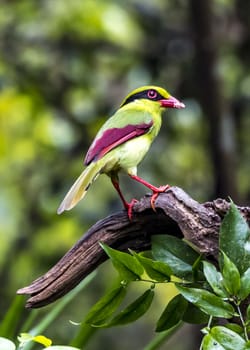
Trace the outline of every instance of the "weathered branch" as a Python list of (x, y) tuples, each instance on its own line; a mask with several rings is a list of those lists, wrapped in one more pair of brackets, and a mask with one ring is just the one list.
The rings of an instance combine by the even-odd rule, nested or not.
[[(151, 209), (150, 202), (150, 196), (143, 197), (134, 207), (133, 220), (130, 222), (125, 211), (116, 213), (101, 220), (91, 227), (85, 235), (62, 257), (60, 261), (43, 276), (34, 281), (31, 285), (18, 290), (18, 294), (31, 294), (26, 306), (32, 308), (37, 308), (49, 304), (64, 295), (77, 285), (79, 282), (108, 258), (99, 244), (100, 241), (114, 248), (124, 251), (130, 248), (136, 251), (142, 251), (150, 249), (151, 243), (151, 236), (159, 234), (169, 234), (179, 237), (184, 237), (197, 247), (204, 255), (217, 259), (218, 251), (218, 236), (221, 220), (229, 208), (229, 204), (226, 200), (219, 199), (204, 204), (200, 204), (194, 200), (181, 189), (177, 187), (171, 187), (167, 192), (159, 195), (155, 203), (156, 213)], [(249, 223), (250, 221), (250, 208), (246, 207), (239, 208)]]

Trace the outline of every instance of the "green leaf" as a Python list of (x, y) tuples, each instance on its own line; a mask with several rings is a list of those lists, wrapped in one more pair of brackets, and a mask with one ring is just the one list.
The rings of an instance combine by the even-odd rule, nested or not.
[(188, 277), (192, 276), (193, 272), (193, 265), (199, 256), (199, 254), (183, 241), (175, 237), (168, 235), (157, 235), (152, 237), (152, 254), (155, 260), (161, 261), (168, 265), (176, 276), (182, 278)]
[(221, 326), (216, 326), (211, 329), (211, 330), (209, 334), (204, 337), (203, 344), (203, 350), (242, 350), (246, 349), (245, 347), (246, 343), (244, 339), (237, 333), (225, 327)]
[(139, 318), (143, 315), (144, 315), (151, 305), (154, 296), (154, 292), (151, 288), (146, 291), (132, 303), (129, 305), (124, 309), (109, 322), (105, 324), (101, 325), (101, 327), (108, 327), (127, 324), (133, 322)]
[(227, 291), (230, 295), (236, 296), (240, 288), (240, 275), (239, 271), (234, 263), (230, 260), (226, 254), (222, 251), (223, 259), (222, 271), (223, 281), (224, 286)]
[(193, 264), (192, 267), (193, 274), (194, 280), (199, 280), (204, 279), (204, 277), (202, 273), (201, 266), (202, 268), (202, 259), (203, 259), (202, 255), (199, 255), (198, 257)]
[(249, 296), (250, 292), (250, 268), (248, 268), (243, 274), (241, 277), (241, 286), (238, 297), (242, 300), (246, 299)]
[(182, 319), (184, 322), (192, 324), (203, 324), (208, 323), (209, 319), (209, 316), (193, 304), (189, 302), (188, 301), (188, 305)]
[(168, 303), (165, 309), (159, 319), (157, 323), (156, 330), (156, 332), (161, 332), (171, 328), (179, 323), (182, 319), (184, 313), (185, 313), (188, 303), (183, 297), (181, 294), (178, 294)]
[(230, 304), (224, 301), (219, 297), (208, 291), (202, 289), (194, 288), (189, 288), (181, 286), (176, 284), (177, 288), (184, 297), (186, 299), (198, 307), (204, 312), (211, 316), (217, 317), (230, 318), (235, 314), (234, 309)]
[(221, 273), (217, 271), (216, 267), (212, 264), (206, 261), (203, 261), (203, 270), (207, 281), (211, 287), (215, 294), (216, 293), (218, 295), (222, 297), (226, 297), (228, 296), (223, 286), (223, 278)]
[(1, 337), (0, 338), (0, 349), (9, 350), (15, 350), (16, 348), (15, 344), (11, 341), (5, 338)]
[(16, 336), (15, 330), (18, 328), (20, 320), (22, 317), (24, 306), (24, 298), (23, 298), (18, 295), (14, 299), (12, 303), (8, 308), (8, 309), (1, 320), (0, 327), (0, 334), (1, 336), (7, 338), (12, 339)]
[(99, 329), (97, 327), (93, 327), (89, 324), (83, 322), (77, 327), (76, 331), (68, 344), (68, 345), (82, 349), (86, 349), (84, 348), (88, 346), (86, 344), (94, 337), (95, 333), (97, 333)]
[(203, 339), (202, 344), (202, 350), (225, 350), (225, 348), (218, 343), (217, 342), (213, 337), (211, 334), (207, 334)]
[(149, 277), (155, 281), (160, 282), (161, 282), (169, 281), (171, 276), (172, 272), (168, 265), (165, 264), (159, 261), (155, 261), (151, 259), (144, 257), (141, 255), (134, 252), (133, 253), (134, 257), (138, 260), (143, 267)]
[(112, 248), (111, 248), (103, 243), (100, 243), (100, 244), (112, 261), (113, 264), (119, 273), (122, 280), (129, 281), (139, 280), (141, 275), (144, 273), (144, 269), (135, 257), (130, 255), (130, 254), (118, 251)]
[(250, 303), (247, 308), (247, 313), (246, 311), (247, 318), (247, 322), (250, 323)]
[(241, 274), (245, 272), (250, 266), (250, 230), (247, 223), (242, 216), (235, 205), (231, 203), (230, 209), (224, 218), (221, 225), (220, 229), (219, 244), (220, 250), (224, 251), (229, 258), (236, 266)]
[(124, 298), (126, 294), (126, 289), (124, 286), (120, 286), (117, 288), (112, 290), (105, 295), (91, 308), (86, 317), (84, 321), (85, 323), (98, 325), (96, 324), (101, 323), (102, 323), (108, 319), (121, 303)]
[(231, 323), (226, 323), (228, 324), (223, 325), (227, 328), (239, 334), (239, 335), (243, 335), (244, 333), (244, 331), (243, 326), (242, 328), (239, 324)]

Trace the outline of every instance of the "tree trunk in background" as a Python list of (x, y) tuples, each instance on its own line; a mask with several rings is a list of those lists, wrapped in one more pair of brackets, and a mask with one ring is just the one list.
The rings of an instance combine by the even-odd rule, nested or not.
[[(250, 63), (250, 2), (243, 0), (235, 0), (235, 9), (238, 21), (239, 21), (238, 25), (240, 29), (241, 33), (240, 39), (237, 43), (237, 46), (235, 51), (239, 60), (239, 64), (243, 67), (243, 71), (244, 77), (249, 76), (250, 72), (249, 61)], [(247, 132), (249, 136), (250, 129), (246, 121), (249, 117), (250, 99), (247, 88), (247, 94), (239, 94), (236, 99), (234, 106), (234, 112), (237, 135)], [(249, 159), (248, 153), (247, 149), (249, 148), (249, 139), (244, 142), (244, 138), (239, 137), (238, 142), (238, 151), (245, 159)], [(244, 203), (250, 203), (250, 187), (248, 184), (248, 190), (244, 190)]]
[(210, 0), (190, 0), (189, 6), (190, 8), (190, 14), (191, 26), (193, 30), (193, 37), (195, 49), (194, 76), (197, 92), (197, 96), (205, 116), (208, 120), (209, 130), (209, 142), (211, 149), (211, 158), (213, 166), (214, 176), (214, 191), (213, 196), (225, 198), (229, 196), (235, 201), (239, 201), (236, 185), (235, 143), (234, 124), (230, 109), (230, 104), (226, 102), (221, 93), (219, 77), (216, 75), (217, 63), (216, 42), (214, 36), (214, 31), (217, 28), (213, 28), (214, 20), (212, 12), (213, 2)]

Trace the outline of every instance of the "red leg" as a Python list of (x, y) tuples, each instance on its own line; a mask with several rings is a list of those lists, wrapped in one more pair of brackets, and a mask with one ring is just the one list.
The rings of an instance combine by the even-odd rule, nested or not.
[(113, 185), (120, 197), (124, 206), (127, 211), (130, 222), (132, 219), (132, 212), (134, 204), (138, 201), (136, 199), (132, 199), (130, 203), (127, 202), (124, 197), (122, 193), (119, 185), (119, 181), (118, 177), (111, 177), (111, 180)]
[(155, 201), (157, 198), (159, 194), (165, 192), (169, 187), (170, 189), (170, 185), (166, 185), (158, 187), (156, 187), (149, 183), (143, 179), (135, 175), (131, 175), (129, 174), (130, 177), (136, 181), (142, 184), (147, 187), (151, 190), (152, 190), (153, 194), (151, 198), (151, 206), (154, 211), (155, 211), (155, 204), (154, 206)]
[(126, 209), (128, 209), (128, 203), (125, 199), (122, 193), (119, 185), (119, 181), (118, 178), (111, 177), (111, 180), (113, 185), (120, 197), (125, 208)]

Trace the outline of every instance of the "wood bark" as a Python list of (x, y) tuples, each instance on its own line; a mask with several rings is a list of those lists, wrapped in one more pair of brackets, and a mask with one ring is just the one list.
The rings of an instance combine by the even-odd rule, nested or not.
[[(200, 252), (213, 260), (217, 260), (218, 254), (218, 238), (221, 221), (230, 206), (229, 202), (219, 199), (201, 204), (193, 199), (179, 187), (171, 187), (168, 191), (159, 195), (155, 203), (156, 212), (151, 209), (150, 196), (143, 197), (134, 207), (132, 221), (128, 219), (126, 211), (122, 211), (109, 216), (99, 221), (89, 229), (75, 245), (59, 260), (57, 264), (41, 277), (37, 279), (28, 286), (18, 290), (18, 294), (31, 294), (26, 304), (27, 308), (37, 308), (51, 303), (67, 293), (73, 288), (84, 278), (108, 258), (98, 242), (102, 242), (118, 250), (125, 251), (129, 248), (138, 252), (151, 249), (151, 236), (169, 234), (178, 237), (183, 237), (197, 247)], [(239, 209), (250, 224), (250, 207), (241, 207)]]

